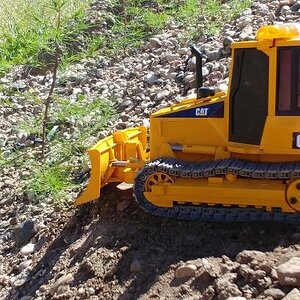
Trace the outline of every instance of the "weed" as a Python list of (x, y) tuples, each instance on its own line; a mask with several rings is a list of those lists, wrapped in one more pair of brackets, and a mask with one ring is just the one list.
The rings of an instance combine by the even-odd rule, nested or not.
[(37, 199), (41, 199), (47, 197), (49, 197), (55, 200), (59, 200), (63, 199), (67, 191), (70, 191), (74, 186), (71, 179), (71, 174), (72, 166), (57, 164), (45, 164), (41, 166), (35, 166), (35, 172), (29, 180), (25, 182), (23, 189), (26, 192), (31, 194)]

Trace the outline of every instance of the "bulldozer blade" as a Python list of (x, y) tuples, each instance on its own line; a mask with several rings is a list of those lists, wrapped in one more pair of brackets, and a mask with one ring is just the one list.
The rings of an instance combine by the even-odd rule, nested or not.
[[(91, 173), (89, 182), (86, 188), (78, 197), (75, 201), (76, 206), (98, 199), (100, 196), (100, 189), (107, 184), (111, 182), (123, 182), (125, 177), (124, 175), (124, 171), (126, 167), (126, 162), (134, 161), (138, 161), (142, 162), (146, 160), (146, 137), (147, 131), (145, 127), (139, 127), (137, 128), (131, 128), (118, 131), (107, 137), (101, 140), (87, 151), (91, 162)], [(125, 165), (118, 167), (118, 162), (125, 162)]]

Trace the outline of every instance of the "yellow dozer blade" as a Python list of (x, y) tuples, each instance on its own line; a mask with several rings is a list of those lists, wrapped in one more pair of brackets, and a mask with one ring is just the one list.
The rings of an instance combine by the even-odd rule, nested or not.
[(147, 157), (146, 148), (146, 139), (147, 131), (145, 127), (139, 127), (137, 128), (131, 128), (115, 132), (110, 136), (101, 140), (94, 146), (87, 150), (91, 164), (91, 173), (88, 185), (75, 201), (75, 206), (82, 204), (98, 199), (100, 196), (100, 189), (105, 185), (111, 182), (120, 182), (133, 183), (136, 173), (146, 162)]

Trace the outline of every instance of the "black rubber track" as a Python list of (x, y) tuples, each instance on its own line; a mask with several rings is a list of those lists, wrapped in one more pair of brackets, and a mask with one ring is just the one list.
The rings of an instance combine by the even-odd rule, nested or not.
[(171, 208), (163, 208), (155, 206), (144, 197), (145, 183), (149, 175), (158, 172), (163, 172), (173, 176), (188, 178), (202, 178), (232, 173), (241, 177), (284, 180), (292, 178), (300, 178), (300, 163), (259, 163), (236, 159), (229, 159), (212, 161), (197, 163), (167, 158), (160, 158), (145, 165), (138, 173), (135, 179), (135, 184), (133, 188), (135, 198), (139, 205), (149, 213), (163, 217), (173, 218), (183, 220), (194, 220), (220, 222), (277, 222), (289, 224), (300, 224), (300, 213), (285, 213), (278, 209), (269, 212), (262, 209), (254, 208), (227, 207), (217, 206), (212, 207), (199, 205), (195, 206), (181, 205), (175, 205)]

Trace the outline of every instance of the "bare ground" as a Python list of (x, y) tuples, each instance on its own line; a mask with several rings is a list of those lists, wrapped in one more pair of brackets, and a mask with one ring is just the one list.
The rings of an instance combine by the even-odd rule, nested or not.
[[(274, 224), (257, 224), (251, 223), (229, 224), (177, 221), (152, 216), (141, 210), (133, 200), (131, 190), (121, 191), (112, 186), (105, 187), (101, 201), (66, 212), (52, 223), (45, 243), (39, 253), (34, 258), (33, 267), (26, 282), (21, 286), (13, 288), (7, 299), (20, 299), (24, 296), (36, 297), (42, 294), (44, 299), (104, 299), (188, 299), (188, 297), (198, 297), (221, 276), (223, 265), (235, 262), (237, 254), (244, 250), (258, 250), (266, 253), (267, 260), (272, 267), (300, 253), (297, 241), (299, 228), (293, 226)], [(199, 267), (195, 276), (183, 281), (175, 278), (174, 273), (177, 266), (190, 260)], [(56, 288), (58, 278), (67, 274), (72, 274), (71, 286), (64, 284)], [(198, 270), (203, 269), (203, 257), (213, 267), (209, 274)], [(267, 288), (259, 288), (255, 281), (249, 284), (257, 289), (257, 297)], [(13, 247), (6, 249), (6, 254), (15, 251)], [(241, 287), (245, 282), (238, 280)], [(15, 260), (16, 268), (19, 262)]]

